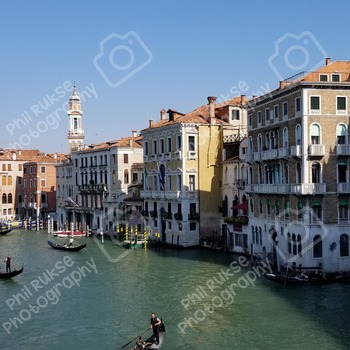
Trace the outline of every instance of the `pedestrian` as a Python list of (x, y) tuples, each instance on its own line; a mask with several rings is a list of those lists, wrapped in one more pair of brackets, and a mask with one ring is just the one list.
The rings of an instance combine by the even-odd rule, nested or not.
[(152, 313), (151, 315), (150, 328), (152, 328), (153, 332), (153, 334), (156, 340), (155, 344), (158, 345), (159, 343), (159, 327), (161, 324), (161, 320), (157, 317), (155, 313)]
[(8, 256), (7, 256), (4, 262), (6, 263), (6, 272), (11, 272), (11, 258)]

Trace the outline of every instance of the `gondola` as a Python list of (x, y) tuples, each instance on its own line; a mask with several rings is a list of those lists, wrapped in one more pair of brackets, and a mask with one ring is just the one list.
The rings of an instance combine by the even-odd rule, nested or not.
[(58, 250), (69, 251), (79, 251), (87, 246), (85, 245), (87, 244), (78, 245), (80, 246), (75, 246), (63, 245), (55, 243), (49, 240), (48, 239), (48, 244), (53, 248)]
[(24, 268), (22, 265), (22, 268), (19, 270), (17, 270), (15, 269), (10, 272), (2, 273), (0, 273), (0, 279), (9, 279), (18, 275), (22, 273)]
[(73, 231), (75, 232), (69, 231), (55, 231), (57, 232), (53, 232), (53, 236), (61, 238), (68, 238), (72, 236), (74, 236), (74, 238), (81, 237), (86, 237), (86, 233), (82, 231)]
[(152, 333), (152, 336), (147, 339), (144, 343), (144, 349), (150, 349), (148, 350), (155, 349), (160, 349), (164, 341), (165, 335), (165, 326), (163, 321), (163, 319), (159, 329), (159, 344), (156, 344), (155, 342), (156, 340), (154, 335)]
[(8, 228), (10, 229), (0, 230), (0, 235), (5, 235), (13, 230), (11, 229), (13, 228)]
[(264, 277), (272, 281), (285, 285), (290, 285), (311, 284), (323, 284), (337, 282), (345, 281), (350, 279), (350, 272), (340, 272), (338, 273), (299, 273), (283, 274), (265, 273)]

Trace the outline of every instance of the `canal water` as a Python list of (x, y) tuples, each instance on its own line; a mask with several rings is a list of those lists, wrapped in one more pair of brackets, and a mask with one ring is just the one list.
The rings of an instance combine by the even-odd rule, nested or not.
[[(44, 232), (16, 230), (0, 238), (0, 254), (1, 268), (5, 268), (3, 261), (8, 253), (12, 258), (12, 265), (18, 267), (24, 264), (24, 273), (8, 281), (0, 280), (1, 312), (1, 334), (0, 349), (48, 349), (53, 350), (88, 349), (119, 349), (148, 328), (151, 311), (164, 319), (167, 332), (162, 350), (188, 349), (270, 349), (350, 349), (349, 323), (350, 319), (350, 283), (309, 286), (284, 287), (264, 279), (261, 270), (252, 270), (244, 258), (207, 250), (175, 250), (171, 249), (127, 250), (117, 245), (113, 240), (105, 239), (104, 244), (93, 238), (80, 238), (75, 241), (87, 242), (87, 249), (74, 253), (54, 250), (47, 245), (48, 234)], [(123, 349), (129, 350), (134, 341)], [(152, 333), (148, 330), (143, 337)]]

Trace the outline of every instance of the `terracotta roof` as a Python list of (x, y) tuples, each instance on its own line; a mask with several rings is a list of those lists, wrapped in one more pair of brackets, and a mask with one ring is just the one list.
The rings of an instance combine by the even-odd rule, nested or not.
[[(209, 116), (209, 104), (205, 104), (188, 113), (184, 114), (170, 109), (169, 108), (168, 113), (174, 113), (174, 117), (173, 120), (166, 119), (153, 123), (151, 127), (145, 129), (143, 130), (148, 130), (178, 123), (202, 124), (205, 125), (211, 124)], [(227, 119), (223, 113), (219, 113), (219, 110), (224, 108), (228, 106), (234, 105), (241, 106), (241, 96), (237, 96), (229, 100), (225, 101), (215, 105), (215, 109), (216, 113), (215, 124), (217, 125), (224, 124), (228, 124)]]
[(141, 136), (131, 136), (129, 137), (125, 137), (118, 140), (116, 140), (108, 141), (97, 144), (93, 144), (85, 146), (85, 148), (75, 152), (80, 153), (82, 153), (106, 149), (106, 150), (115, 147), (130, 147), (130, 142), (132, 141), (132, 145), (131, 147), (138, 148), (142, 148), (141, 142), (142, 138)]

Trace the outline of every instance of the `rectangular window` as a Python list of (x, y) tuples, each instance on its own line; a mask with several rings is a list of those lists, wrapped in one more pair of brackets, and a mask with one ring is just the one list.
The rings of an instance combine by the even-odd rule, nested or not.
[(231, 111), (231, 120), (240, 120), (240, 111), (239, 109), (235, 109)]
[(177, 175), (177, 190), (180, 191), (182, 190), (182, 177), (181, 175)]
[(265, 121), (269, 121), (270, 119), (270, 109), (268, 108), (266, 109), (265, 110)]
[(299, 97), (295, 99), (295, 106), (296, 112), (300, 112), (301, 110), (301, 101), (300, 97)]
[(155, 139), (153, 142), (153, 154), (157, 154), (157, 142)]
[(279, 107), (280, 106), (276, 105), (274, 107), (274, 118), (277, 119), (279, 118)]
[(261, 124), (261, 111), (258, 111), (257, 114), (258, 124)]
[(332, 74), (332, 82), (340, 82), (340, 74)]
[(337, 114), (346, 114), (346, 108), (347, 110), (346, 101), (347, 103), (346, 98), (345, 96), (337, 96), (337, 104), (336, 108), (337, 110)]
[(46, 186), (46, 180), (44, 179), (43, 178), (40, 182), (40, 184), (41, 188), (45, 188)]
[(128, 164), (128, 157), (129, 159), (128, 154), (124, 154), (123, 157), (124, 155), (124, 164)]
[(165, 153), (164, 144), (164, 139), (161, 139), (160, 142), (160, 154), (164, 154)]
[(41, 171), (40, 169), (41, 173), (46, 173), (46, 167), (45, 166), (41, 166)]
[(318, 96), (310, 96), (310, 113), (313, 114), (320, 114), (320, 97)]
[(283, 116), (288, 116), (288, 102), (284, 102), (283, 105)]
[(248, 119), (249, 126), (252, 127), (252, 114), (249, 114)]
[(147, 157), (149, 153), (148, 146), (148, 142), (145, 142), (145, 148), (144, 152), (145, 150), (145, 154)]
[[(31, 175), (33, 172), (33, 168), (34, 167), (30, 166), (30, 171), (29, 171)], [(2, 170), (6, 170), (6, 166), (5, 165), (5, 169)], [(3, 166), (4, 168), (4, 165)]]
[(167, 150), (170, 154), (172, 151), (172, 140), (173, 139), (169, 138), (167, 140)]
[(189, 191), (193, 191), (191, 192), (195, 191), (195, 175), (189, 175)]
[(177, 138), (177, 150), (181, 150), (182, 146), (182, 142), (181, 135), (178, 135)]
[(195, 137), (193, 136), (189, 136), (188, 139), (188, 150), (191, 151), (195, 151)]
[(2, 164), (2, 171), (6, 171), (6, 164)]
[(12, 168), (11, 164), (8, 164), (8, 171), (11, 171), (12, 169)]
[(37, 169), (36, 164), (33, 168), (34, 174), (38, 173), (37, 172)]
[(327, 82), (328, 80), (328, 75), (326, 74), (320, 74), (319, 78), (321, 82)]

